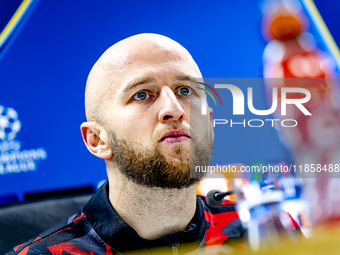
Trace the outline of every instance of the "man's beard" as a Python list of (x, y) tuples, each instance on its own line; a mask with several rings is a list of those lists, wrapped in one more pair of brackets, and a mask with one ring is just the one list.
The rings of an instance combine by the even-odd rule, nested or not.
[[(155, 142), (154, 147), (152, 150), (145, 148), (140, 144), (137, 146), (123, 139), (117, 137), (113, 131), (109, 130), (109, 145), (113, 153), (113, 157), (121, 173), (125, 175), (130, 180), (137, 184), (147, 187), (172, 188), (180, 189), (189, 187), (196, 184), (205, 174), (201, 172), (195, 172), (195, 166), (209, 166), (211, 157), (213, 140), (212, 135), (207, 136), (204, 140), (198, 143), (196, 138), (192, 141), (193, 137), (191, 133), (190, 151), (190, 155), (184, 151), (182, 155), (177, 157), (165, 156), (157, 149), (158, 142)], [(183, 145), (173, 145), (173, 153), (180, 155), (183, 149)]]

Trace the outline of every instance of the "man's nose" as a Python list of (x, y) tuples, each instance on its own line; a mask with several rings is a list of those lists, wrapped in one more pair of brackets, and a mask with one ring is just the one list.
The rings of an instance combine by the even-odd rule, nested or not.
[(175, 121), (183, 121), (185, 117), (185, 113), (182, 107), (173, 91), (168, 87), (166, 87), (161, 90), (159, 97), (160, 108), (159, 113), (159, 121), (163, 123)]

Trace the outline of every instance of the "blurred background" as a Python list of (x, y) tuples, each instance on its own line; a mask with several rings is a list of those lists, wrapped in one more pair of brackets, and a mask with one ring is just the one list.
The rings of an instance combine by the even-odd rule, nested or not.
[[(237, 78), (238, 85), (246, 95), (246, 88), (252, 86), (256, 97), (255, 108), (268, 110), (271, 103), (271, 88), (290, 86), (285, 83), (277, 84), (274, 79), (290, 78), (295, 79), (317, 78), (317, 84), (307, 83), (298, 85), (311, 91), (312, 99), (305, 107), (313, 113), (313, 118), (308, 119), (295, 109), (290, 110), (284, 119), (297, 119), (299, 124), (295, 129), (274, 128), (269, 125), (260, 128), (216, 126), (215, 131), (215, 141), (212, 164), (243, 166), (266, 164), (280, 165), (299, 164), (339, 165), (340, 126), (338, 101), (340, 56), (337, 45), (340, 41), (340, 31), (337, 26), (340, 2), (328, 0), (303, 0), (185, 1), (86, 1), (0, 0), (0, 117), (0, 204), (4, 209), (14, 205), (60, 197), (92, 194), (106, 179), (105, 162), (96, 158), (89, 153), (83, 143), (80, 132), (80, 124), (85, 121), (84, 104), (84, 94), (86, 79), (93, 64), (108, 47), (122, 39), (138, 33), (159, 33), (174, 39), (187, 48), (198, 64), (204, 77), (213, 78)], [(304, 233), (309, 237), (312, 224), (340, 218), (340, 191), (335, 169), (332, 174), (326, 173), (306, 179), (301, 176), (289, 176), (297, 178), (279, 179), (283, 176), (233, 176), (241, 178), (237, 185), (231, 176), (218, 176), (204, 180), (197, 189), (198, 193), (205, 195), (209, 189), (218, 188), (224, 191), (237, 187), (242, 191), (242, 185), (255, 185), (262, 196), (264, 190), (281, 190), (285, 196), (277, 201), (303, 228)], [(222, 107), (213, 107), (215, 119), (232, 119), (231, 103)], [(248, 110), (241, 119), (256, 119)], [(232, 102), (230, 95), (225, 95), (225, 102)], [(230, 199), (241, 200), (235, 195)], [(245, 201), (253, 198), (242, 196)], [(270, 118), (282, 118), (274, 115)]]

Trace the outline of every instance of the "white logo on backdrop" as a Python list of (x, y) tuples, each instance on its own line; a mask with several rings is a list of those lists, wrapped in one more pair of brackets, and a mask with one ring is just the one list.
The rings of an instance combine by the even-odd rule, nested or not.
[(33, 171), (37, 171), (37, 161), (41, 160), (45, 160), (47, 157), (47, 151), (43, 148), (31, 149), (27, 149), (21, 150), (21, 142), (15, 139), (18, 133), (21, 129), (21, 123), (18, 117), (18, 113), (14, 109), (9, 107), (5, 107), (0, 105), (0, 175), (3, 175), (17, 173)]

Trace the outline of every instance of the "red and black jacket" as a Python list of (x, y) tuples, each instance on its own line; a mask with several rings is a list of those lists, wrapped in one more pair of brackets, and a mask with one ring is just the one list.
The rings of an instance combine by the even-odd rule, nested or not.
[(105, 254), (123, 254), (129, 251), (136, 250), (144, 250), (151, 253), (157, 247), (162, 247), (163, 251), (180, 254), (189, 247), (196, 249), (208, 246), (221, 244), (237, 250), (244, 247), (243, 240), (245, 230), (242, 226), (234, 204), (229, 201), (225, 201), (223, 205), (217, 208), (213, 208), (206, 205), (204, 197), (197, 196), (197, 207), (195, 215), (189, 224), (186, 230), (166, 235), (154, 240), (149, 240), (139, 237), (135, 230), (126, 223), (115, 211), (111, 205), (108, 198), (108, 190), (109, 186), (107, 182), (98, 190), (84, 207), (75, 215), (57, 225), (25, 243), (16, 247), (6, 255), (20, 254), (18, 255), (45, 254), (61, 255), (70, 254), (90, 255)]

